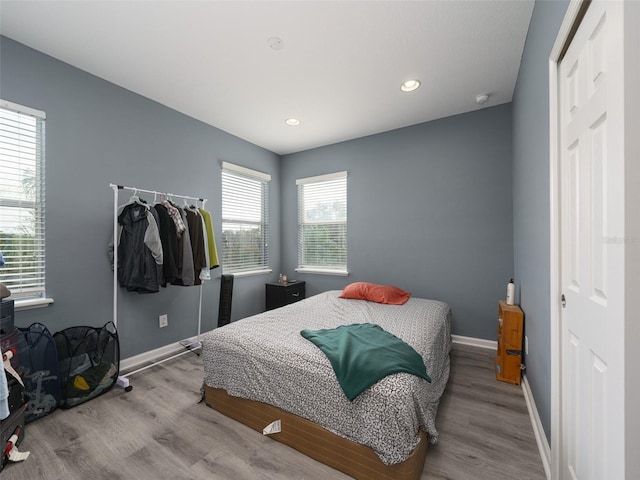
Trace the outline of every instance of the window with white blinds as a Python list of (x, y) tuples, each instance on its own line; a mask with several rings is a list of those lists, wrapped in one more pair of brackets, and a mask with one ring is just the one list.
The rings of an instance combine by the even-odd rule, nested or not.
[(222, 199), (223, 273), (242, 274), (259, 273), (269, 271), (269, 252), (268, 243), (269, 235), (268, 212), (270, 175), (233, 164), (222, 162)]
[(298, 260), (299, 266), (296, 270), (301, 272), (320, 273), (347, 275), (347, 172), (338, 172), (331, 174), (307, 178), (297, 179), (298, 197)]
[(45, 298), (45, 187), (44, 163), (45, 113), (8, 102), (0, 99), (0, 250), (5, 264), (0, 269), (0, 281), (8, 287), (12, 294), (14, 300)]

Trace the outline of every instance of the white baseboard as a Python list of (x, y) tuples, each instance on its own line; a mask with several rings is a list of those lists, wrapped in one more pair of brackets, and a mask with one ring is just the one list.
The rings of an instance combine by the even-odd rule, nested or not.
[(529, 413), (536, 440), (547, 479), (551, 480), (551, 472), (550, 468), (551, 464), (551, 457), (550, 446), (547, 440), (535, 403), (534, 399), (526, 374), (523, 374), (521, 384)]
[[(177, 342), (124, 359), (120, 361), (120, 372), (124, 374), (153, 363), (181, 352), (185, 350), (185, 346), (180, 342)], [(186, 341), (193, 342), (197, 340), (196, 336), (183, 340), (182, 342)]]
[(475, 338), (456, 335), (451, 335), (453, 344), (455, 343), (472, 346), (488, 349), (497, 350), (497, 341), (493, 341), (489, 340)]

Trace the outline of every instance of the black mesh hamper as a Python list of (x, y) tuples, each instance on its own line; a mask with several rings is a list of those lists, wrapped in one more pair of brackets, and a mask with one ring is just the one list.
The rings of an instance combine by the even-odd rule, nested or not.
[(58, 363), (61, 380), (61, 392), (60, 407), (69, 408), (87, 401), (111, 389), (117, 380), (119, 372), (119, 342), (116, 328), (113, 322), (108, 322), (101, 329), (87, 326), (70, 327), (54, 334), (58, 355)]
[(58, 369), (58, 357), (54, 338), (46, 326), (40, 323), (35, 323), (26, 328), (19, 328), (18, 360), (19, 364), (17, 371), (23, 379), (26, 391), (28, 395), (28, 401), (25, 416), (27, 422), (35, 420), (52, 412), (58, 406), (60, 399), (60, 377)]

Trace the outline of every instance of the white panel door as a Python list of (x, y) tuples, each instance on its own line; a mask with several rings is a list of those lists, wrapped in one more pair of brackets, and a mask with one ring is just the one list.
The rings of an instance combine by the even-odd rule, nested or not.
[(561, 475), (563, 479), (585, 479), (600, 480), (624, 478), (624, 402), (623, 381), (624, 365), (621, 346), (615, 344), (624, 325), (624, 257), (615, 241), (624, 238), (624, 164), (622, 140), (623, 111), (621, 82), (622, 76), (622, 14), (619, 2), (594, 2), (589, 7), (565, 56), (559, 65), (560, 153), (560, 233), (561, 285), (564, 307), (561, 311), (561, 401), (562, 417)]

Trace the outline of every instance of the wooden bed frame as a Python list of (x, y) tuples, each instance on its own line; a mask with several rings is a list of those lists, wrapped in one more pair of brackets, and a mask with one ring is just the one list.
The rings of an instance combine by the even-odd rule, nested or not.
[(271, 438), (289, 446), (312, 458), (347, 474), (358, 480), (417, 480), (421, 477), (427, 450), (427, 435), (420, 429), (420, 441), (407, 460), (399, 464), (385, 465), (371, 448), (348, 440), (336, 435), (308, 420), (270, 405), (228, 395), (225, 390), (205, 386), (205, 401), (208, 406), (262, 433), (263, 427), (280, 418), (282, 429), (281, 433), (271, 434)]

